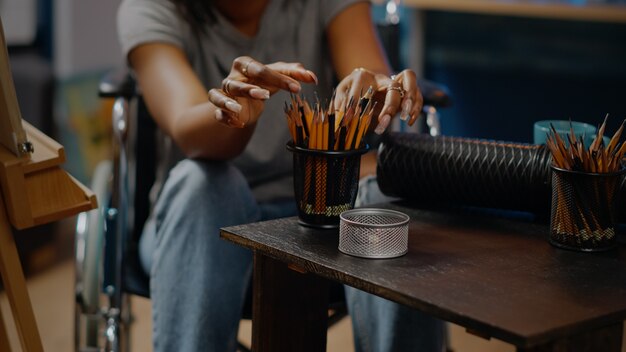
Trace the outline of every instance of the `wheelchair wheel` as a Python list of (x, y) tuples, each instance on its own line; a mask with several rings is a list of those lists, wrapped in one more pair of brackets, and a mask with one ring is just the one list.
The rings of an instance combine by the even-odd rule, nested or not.
[(100, 204), (99, 208), (79, 214), (77, 221), (75, 244), (75, 259), (76, 273), (75, 282), (76, 294), (75, 317), (75, 351), (98, 351), (101, 343), (103, 317), (100, 305), (100, 297), (102, 281), (102, 260), (105, 231), (105, 220), (108, 200), (110, 193), (113, 168), (111, 161), (102, 161), (96, 168), (92, 179), (91, 188), (96, 195)]

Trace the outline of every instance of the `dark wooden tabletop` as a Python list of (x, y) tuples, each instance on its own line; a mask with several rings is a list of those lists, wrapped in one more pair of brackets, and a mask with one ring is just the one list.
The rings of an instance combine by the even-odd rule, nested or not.
[(338, 231), (309, 229), (298, 224), (296, 218), (286, 218), (222, 229), (222, 237), (275, 259), (295, 264), (311, 272), (413, 307), (443, 319), (521, 347), (530, 346), (622, 321), (626, 318), (626, 248), (600, 253), (580, 253), (554, 248), (546, 241), (547, 225), (516, 220), (455, 213), (417, 210), (397, 204), (390, 204), (385, 207), (405, 212), (410, 216), (409, 251), (405, 256), (393, 259), (364, 259), (342, 254), (338, 249)]

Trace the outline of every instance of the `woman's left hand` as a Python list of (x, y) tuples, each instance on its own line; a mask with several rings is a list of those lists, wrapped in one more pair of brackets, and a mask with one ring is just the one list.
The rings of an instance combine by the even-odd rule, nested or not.
[(374, 100), (384, 102), (378, 113), (378, 123), (374, 132), (381, 135), (389, 125), (392, 118), (399, 112), (401, 120), (408, 120), (408, 125), (413, 125), (418, 117), (423, 105), (423, 99), (420, 91), (417, 85), (417, 78), (415, 73), (411, 69), (406, 69), (394, 76), (390, 77), (362, 68), (357, 68), (339, 83), (336, 90), (335, 109), (340, 109), (352, 96), (356, 99), (365, 93), (371, 85), (375, 93)]

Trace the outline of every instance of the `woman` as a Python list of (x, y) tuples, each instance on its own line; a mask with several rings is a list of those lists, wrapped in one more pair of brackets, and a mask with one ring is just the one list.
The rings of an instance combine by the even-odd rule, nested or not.
[[(143, 266), (150, 272), (153, 309), (153, 335), (155, 351), (233, 351), (244, 297), (251, 274), (251, 252), (218, 239), (220, 227), (295, 214), (290, 155), (284, 148), (289, 136), (282, 108), (290, 93), (299, 93), (312, 98), (314, 90), (322, 99), (329, 98), (335, 78), (341, 80), (336, 90), (337, 105), (372, 86), (380, 103), (376, 132), (382, 133), (397, 112), (412, 125), (423, 105), (414, 73), (407, 69), (392, 79), (384, 56), (377, 41), (369, 13), (369, 3), (356, 0), (230, 0), (199, 1), (187, 0), (123, 0), (118, 15), (119, 34), (124, 54), (136, 75), (149, 110), (166, 138), (160, 153), (161, 167), (154, 190), (155, 203), (140, 242)], [(388, 351), (422, 347), (434, 351), (441, 344), (441, 325), (432, 319), (385, 300), (351, 289), (347, 298), (354, 321), (357, 350)], [(374, 173), (371, 155), (364, 164), (363, 173)]]

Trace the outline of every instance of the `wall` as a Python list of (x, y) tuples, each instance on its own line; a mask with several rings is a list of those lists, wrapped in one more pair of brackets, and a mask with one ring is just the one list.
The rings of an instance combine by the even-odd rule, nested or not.
[(117, 38), (116, 15), (120, 0), (55, 0), (53, 4), (53, 25), (54, 29), (53, 58), (56, 83), (55, 111), (54, 116), (60, 142), (64, 145), (68, 156), (66, 165), (66, 169), (82, 182), (89, 184), (89, 180), (96, 166), (101, 160), (110, 158), (111, 124), (111, 102), (99, 98), (97, 94), (99, 80), (106, 71), (124, 64)]
[(57, 77), (64, 78), (81, 73), (87, 73), (112, 67), (122, 64), (121, 53), (117, 40), (115, 15), (121, 0), (54, 0), (54, 66)]
[(585, 22), (546, 20), (433, 12), (427, 12), (425, 16), (425, 77), (445, 84), (452, 90), (455, 106), (442, 112), (443, 134), (524, 142), (532, 141), (532, 123), (544, 119), (571, 119), (599, 125), (608, 112), (611, 134), (626, 117), (626, 25)]
[(36, 7), (35, 0), (0, 0), (0, 16), (2, 17), (5, 39), (8, 45), (27, 45), (32, 43), (35, 39), (36, 27)]

